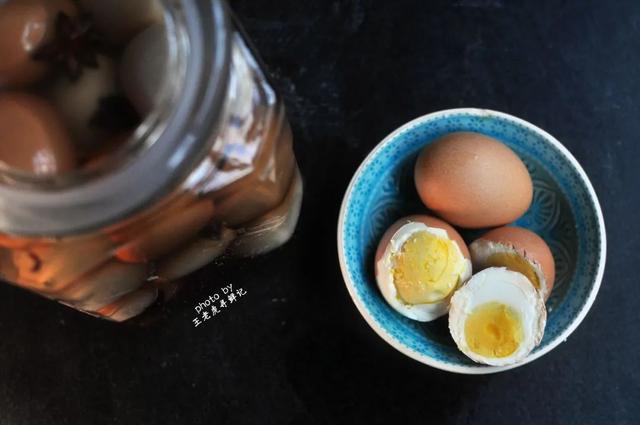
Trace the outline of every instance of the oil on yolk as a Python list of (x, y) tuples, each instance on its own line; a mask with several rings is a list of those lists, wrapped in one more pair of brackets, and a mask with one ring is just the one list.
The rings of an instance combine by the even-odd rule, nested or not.
[(413, 234), (403, 245), (399, 251), (394, 257), (393, 278), (400, 299), (408, 304), (418, 304), (438, 302), (446, 298), (457, 285), (464, 265), (463, 258), (452, 241), (434, 235), (424, 230)]
[(487, 263), (487, 267), (505, 267), (510, 270), (520, 273), (527, 277), (536, 289), (540, 289), (540, 281), (532, 265), (520, 255), (516, 253), (506, 253), (496, 253), (489, 256)]
[(488, 358), (501, 358), (509, 356), (516, 351), (523, 339), (523, 329), (519, 314), (512, 308), (504, 304), (496, 302), (489, 302), (476, 307), (468, 317), (465, 323), (465, 336), (467, 344), (473, 352)]

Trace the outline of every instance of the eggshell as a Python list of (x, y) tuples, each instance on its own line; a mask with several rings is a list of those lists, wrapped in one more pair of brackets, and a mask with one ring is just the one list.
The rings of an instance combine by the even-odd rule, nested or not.
[(425, 205), (449, 223), (465, 228), (478, 228), (504, 225), (520, 217), (530, 206), (533, 194), (533, 187), (531, 178), (524, 164), (514, 152), (498, 140), (474, 132), (458, 132), (445, 135), (423, 149), (418, 158), (415, 168), (415, 182), (418, 193)]
[(75, 154), (70, 135), (64, 126), (61, 118), (56, 110), (45, 100), (30, 94), (18, 92), (5, 92), (0, 95), (0, 133), (4, 141), (0, 146), (0, 160), (10, 166), (25, 172), (29, 172), (39, 175), (56, 175), (73, 169), (75, 165)]
[(423, 215), (414, 215), (399, 220), (391, 226), (383, 236), (378, 246), (375, 258), (375, 271), (377, 285), (388, 304), (398, 312), (408, 318), (423, 322), (432, 321), (447, 313), (451, 296), (456, 291), (454, 286), (444, 298), (434, 299), (430, 302), (411, 304), (405, 303), (398, 295), (398, 291), (392, 276), (393, 256), (406, 240), (417, 231), (427, 231), (441, 237), (446, 237), (455, 242), (459, 249), (460, 254), (465, 258), (458, 283), (463, 284), (471, 275), (472, 268), (469, 259), (469, 253), (464, 242), (458, 233), (448, 224), (436, 218)]
[(0, 57), (0, 87), (16, 87), (35, 82), (43, 76), (48, 68), (48, 63), (35, 60), (31, 57), (37, 49), (51, 40), (55, 33), (55, 19), (60, 10), (68, 15), (75, 16), (77, 12), (75, 5), (69, 0), (10, 0), (0, 4)]
[(540, 266), (544, 275), (547, 287), (546, 296), (549, 295), (553, 287), (555, 279), (555, 262), (551, 250), (545, 241), (539, 236), (530, 230), (519, 227), (512, 226), (510, 227), (501, 227), (490, 231), (478, 239), (485, 240), (503, 244), (513, 248), (521, 255), (538, 263)]
[[(547, 314), (544, 302), (538, 291), (536, 291), (524, 275), (499, 267), (492, 267), (476, 273), (465, 285), (455, 292), (451, 299), (451, 306), (449, 314), (449, 330), (457, 346), (463, 353), (476, 362), (499, 366), (517, 363), (525, 358), (542, 340), (546, 323)], [(495, 358), (485, 357), (472, 351), (466, 341), (465, 324), (470, 313), (478, 306), (488, 302), (497, 302), (508, 305), (518, 312), (521, 317), (524, 334), (524, 339), (516, 351), (507, 357)]]
[(410, 222), (420, 222), (430, 227), (442, 229), (446, 231), (449, 238), (457, 244), (464, 257), (468, 259), (471, 257), (467, 246), (460, 234), (449, 224), (438, 218), (426, 215), (412, 215), (403, 218), (397, 221), (392, 225), (388, 229), (384, 234), (379, 243), (376, 251), (375, 260), (376, 264), (381, 259), (393, 235), (404, 225)]

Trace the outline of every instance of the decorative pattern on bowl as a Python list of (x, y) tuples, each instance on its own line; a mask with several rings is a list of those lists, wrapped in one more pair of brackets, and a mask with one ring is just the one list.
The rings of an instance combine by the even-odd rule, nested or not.
[[(518, 118), (494, 111), (466, 108), (437, 112), (414, 120), (389, 135), (370, 153), (355, 174), (343, 200), (338, 231), (338, 244), (341, 267), (349, 293), (363, 316), (376, 332), (398, 350), (419, 361), (441, 369), (463, 373), (490, 373), (519, 366), (543, 355), (565, 340), (583, 319), (596, 296), (604, 269), (606, 246), (604, 223), (598, 200), (586, 175), (572, 155), (554, 138), (542, 130)], [(405, 215), (428, 212), (419, 199), (413, 183), (413, 166), (420, 149), (445, 134), (457, 131), (474, 131), (499, 139), (515, 151), (524, 160), (534, 182), (534, 198), (530, 210), (514, 224), (536, 231), (549, 245), (555, 258), (557, 276), (553, 292), (547, 302), (548, 320), (544, 337), (540, 345), (520, 364), (503, 367), (494, 367), (475, 364), (458, 350), (448, 332), (446, 317), (424, 324), (407, 319), (396, 312), (384, 301), (375, 283), (373, 258), (377, 243), (386, 229), (395, 221)], [(461, 231), (464, 238), (470, 242), (483, 231)]]

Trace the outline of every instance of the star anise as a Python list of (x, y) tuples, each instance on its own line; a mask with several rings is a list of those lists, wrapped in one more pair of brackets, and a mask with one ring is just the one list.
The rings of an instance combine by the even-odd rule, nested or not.
[(52, 41), (38, 48), (33, 55), (34, 60), (47, 61), (60, 68), (65, 72), (71, 81), (75, 81), (81, 76), (84, 67), (97, 68), (98, 64), (97, 58), (99, 52), (105, 51), (105, 44), (101, 36), (94, 30), (92, 20), (89, 15), (82, 15), (76, 18), (72, 18), (63, 12), (59, 12), (55, 21), (55, 33)]

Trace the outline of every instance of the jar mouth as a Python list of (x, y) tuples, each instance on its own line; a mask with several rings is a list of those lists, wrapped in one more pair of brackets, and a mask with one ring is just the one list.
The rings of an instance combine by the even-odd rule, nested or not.
[(179, 186), (190, 170), (206, 153), (213, 141), (212, 135), (220, 118), (229, 72), (229, 21), (225, 3), (221, 0), (198, 1), (186, 0), (162, 0), (168, 45), (168, 59), (166, 76), (157, 106), (151, 110), (127, 141), (110, 153), (105, 162), (95, 169), (79, 170), (55, 176), (37, 175), (19, 171), (0, 163), (0, 231), (23, 236), (59, 236), (82, 233), (113, 223), (154, 203)]

